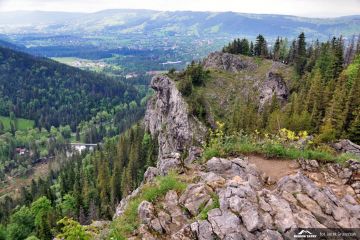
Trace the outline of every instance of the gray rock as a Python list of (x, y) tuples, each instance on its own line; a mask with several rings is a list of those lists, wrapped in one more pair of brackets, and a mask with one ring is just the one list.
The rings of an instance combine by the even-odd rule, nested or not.
[(161, 225), (160, 220), (158, 218), (154, 218), (156, 219), (151, 220), (150, 224), (148, 225), (150, 225), (152, 229), (160, 234), (164, 233), (163, 232), (163, 229)]
[(354, 143), (347, 139), (343, 139), (334, 144), (333, 147), (337, 150), (342, 152), (354, 154), (358, 156), (360, 156), (360, 146)]
[(158, 169), (154, 167), (148, 167), (145, 173), (144, 174), (144, 181), (145, 183), (150, 182), (157, 176), (160, 174), (160, 173), (159, 169)]
[(138, 215), (141, 222), (141, 223), (145, 224), (149, 224), (151, 220), (155, 217), (154, 212), (154, 207), (151, 203), (147, 201), (142, 201), (144, 202), (141, 202), (138, 208)]
[(289, 204), (287, 201), (272, 194), (268, 196), (268, 200), (267, 201), (271, 207), (273, 212), (269, 213), (273, 216), (275, 226), (283, 233), (287, 231), (288, 229), (297, 227)]
[(171, 223), (171, 216), (165, 212), (164, 211), (160, 211), (158, 214), (158, 218), (162, 227), (165, 231), (166, 233), (171, 234), (171, 232), (172, 232), (170, 227)]
[(184, 161), (185, 165), (187, 165), (191, 164), (200, 157), (201, 157), (201, 155), (203, 151), (203, 149), (199, 147), (191, 146), (188, 151), (188, 156)]
[(200, 122), (190, 115), (188, 113), (188, 106), (181, 94), (176, 87), (174, 81), (165, 75), (154, 76), (151, 82), (151, 87), (155, 90), (156, 94), (148, 103), (144, 121), (145, 128), (149, 131), (153, 137), (158, 136), (159, 153), (157, 166), (161, 173), (161, 174), (165, 174), (170, 170), (178, 167), (181, 162), (179, 158), (170, 156), (176, 153), (180, 153), (184, 151), (194, 143), (199, 143), (201, 144), (206, 133), (206, 128)]
[(220, 173), (224, 173), (227, 170), (231, 168), (231, 162), (228, 160), (220, 158), (213, 157), (206, 163), (207, 169), (210, 172)]
[(206, 203), (211, 199), (210, 192), (212, 192), (212, 190), (204, 184), (200, 183), (201, 184), (193, 184), (189, 185), (185, 191), (181, 196), (179, 200), (179, 202), (185, 206), (193, 216), (197, 216), (199, 214), (199, 210), (200, 206), (205, 206)]
[(214, 233), (213, 232), (211, 224), (206, 220), (201, 220), (197, 222), (194, 222), (192, 225), (192, 231), (195, 232), (196, 236), (198, 240), (209, 240), (216, 239), (216, 237)]
[(254, 69), (257, 67), (254, 63), (243, 56), (226, 53), (218, 52), (213, 52), (215, 53), (210, 53), (208, 57), (203, 60), (203, 65), (205, 69), (210, 69), (223, 71), (236, 72), (234, 73), (239, 72), (245, 69)]
[(283, 239), (282, 235), (278, 232), (271, 230), (266, 230), (262, 232), (258, 239), (261, 240), (283, 240)]
[(192, 230), (191, 232), (191, 226), (189, 225), (185, 225), (184, 227), (175, 233), (171, 235), (171, 239), (174, 240), (188, 240), (195, 239), (195, 235), (194, 237)]
[(211, 224), (213, 230), (216, 235), (221, 239), (225, 238), (225, 236), (233, 233), (237, 233), (239, 229), (240, 225), (240, 219), (233, 213), (229, 211), (223, 211), (219, 209), (214, 209), (208, 212), (208, 219)]
[(280, 74), (276, 73), (270, 71), (267, 76), (266, 80), (265, 81), (262, 85), (260, 89), (260, 100), (259, 98), (260, 104), (260, 108), (262, 108), (263, 107), (265, 103), (270, 101), (274, 95), (276, 96), (280, 103), (284, 103), (287, 99), (289, 94), (289, 91), (283, 78)]

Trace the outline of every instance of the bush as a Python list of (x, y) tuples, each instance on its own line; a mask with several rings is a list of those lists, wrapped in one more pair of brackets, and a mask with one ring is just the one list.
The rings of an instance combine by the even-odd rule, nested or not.
[(185, 71), (185, 75), (190, 77), (191, 81), (194, 86), (200, 86), (204, 85), (205, 80), (208, 78), (209, 72), (204, 70), (202, 65), (199, 63), (192, 62), (187, 68)]
[(179, 82), (178, 86), (179, 90), (182, 94), (184, 96), (190, 96), (192, 93), (192, 83), (190, 78), (188, 77), (187, 77), (183, 79)]
[(199, 94), (195, 94), (194, 91), (191, 97), (188, 102), (189, 103), (190, 111), (190, 112), (200, 120), (205, 120), (206, 118), (206, 113), (205, 100), (203, 96)]

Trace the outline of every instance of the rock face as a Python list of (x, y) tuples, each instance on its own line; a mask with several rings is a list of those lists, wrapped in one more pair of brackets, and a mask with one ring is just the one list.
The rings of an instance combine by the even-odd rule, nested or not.
[(267, 102), (273, 98), (274, 94), (281, 104), (282, 103), (286, 102), (289, 94), (289, 91), (281, 75), (273, 72), (269, 72), (265, 81), (260, 89), (260, 107), (261, 107)]
[(345, 139), (343, 139), (333, 145), (335, 149), (342, 152), (354, 154), (358, 156), (360, 156), (360, 146), (354, 143), (349, 140)]
[(156, 92), (155, 96), (149, 101), (144, 121), (145, 127), (154, 137), (158, 137), (159, 149), (158, 165), (157, 166), (161, 174), (166, 174), (170, 169), (175, 168), (180, 164), (180, 154), (196, 142), (201, 143), (202, 139), (206, 132), (206, 128), (198, 121), (193, 117), (188, 115), (188, 106), (177, 89), (174, 82), (164, 74), (153, 78), (151, 82), (151, 86)]
[[(160, 235), (162, 239), (272, 239), (292, 239), (295, 228), (360, 228), (360, 205), (352, 196), (348, 195), (340, 198), (328, 187), (319, 187), (300, 171), (294, 175), (286, 176), (279, 180), (275, 188), (271, 190), (267, 189), (263, 182), (262, 175), (247, 160), (239, 158), (230, 159), (212, 158), (201, 168), (193, 169), (192, 174), (199, 176), (198, 180), (188, 186), (186, 190), (179, 195), (173, 191), (169, 191), (164, 199), (154, 205), (145, 201), (141, 203), (138, 209), (138, 214), (143, 227), (139, 230), (134, 232), (134, 236), (143, 239), (157, 239)], [(199, 213), (207, 207), (208, 211), (204, 218), (200, 219)]]
[(205, 69), (213, 69), (223, 71), (227, 71), (235, 73), (247, 68), (247, 69), (251, 69), (255, 70), (257, 66), (256, 65), (253, 61), (248, 60), (247, 58), (243, 56), (226, 53), (218, 52), (213, 52), (215, 53), (210, 53), (208, 57), (204, 59), (203, 64)]

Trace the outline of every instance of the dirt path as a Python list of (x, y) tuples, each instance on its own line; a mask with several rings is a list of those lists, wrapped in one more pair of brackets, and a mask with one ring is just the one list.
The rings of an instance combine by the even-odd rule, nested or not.
[(299, 165), (295, 160), (287, 160), (269, 159), (265, 159), (264, 157), (253, 155), (249, 156), (248, 157), (248, 161), (256, 166), (259, 171), (266, 174), (268, 176), (274, 181), (276, 182), (283, 177), (288, 175), (295, 174), (298, 170), (300, 166)]

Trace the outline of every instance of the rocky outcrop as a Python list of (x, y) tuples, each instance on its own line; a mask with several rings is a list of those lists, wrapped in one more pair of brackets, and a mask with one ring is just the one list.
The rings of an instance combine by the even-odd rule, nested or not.
[(236, 55), (227, 53), (217, 52), (213, 52), (215, 53), (210, 53), (208, 57), (203, 60), (203, 65), (205, 69), (210, 69), (214, 70), (227, 71), (235, 73), (245, 69), (250, 69), (255, 70), (257, 66), (254, 62), (250, 60), (246, 57), (241, 55)]
[(189, 115), (187, 104), (178, 90), (173, 80), (164, 75), (154, 76), (151, 82), (151, 86), (156, 92), (155, 96), (149, 101), (144, 121), (145, 127), (153, 136), (158, 138), (159, 148), (159, 152), (157, 168), (158, 168), (161, 174), (166, 174), (170, 169), (175, 168), (181, 164), (180, 155), (191, 146), (202, 142), (202, 138), (206, 131), (205, 127), (195, 118)]
[[(191, 169), (192, 175), (199, 176), (198, 180), (188, 185), (187, 189), (179, 195), (173, 191), (169, 191), (164, 199), (154, 205), (145, 201), (140, 204), (138, 211), (139, 216), (143, 225), (138, 231), (134, 232), (134, 236), (143, 239), (170, 239), (277, 239), (292, 239), (296, 229), (301, 228), (360, 228), (360, 206), (353, 196), (348, 194), (340, 198), (328, 186), (320, 187), (300, 171), (294, 175), (286, 176), (279, 180), (274, 189), (268, 189), (264, 182), (263, 175), (258, 172), (255, 166), (249, 163), (246, 159), (238, 158), (230, 159), (212, 158), (201, 168)], [(208, 209), (204, 219), (204, 213), (200, 214), (204, 209)], [(214, 204), (217, 200), (218, 204)]]
[(283, 78), (280, 74), (272, 72), (269, 72), (265, 81), (260, 88), (260, 107), (263, 107), (265, 103), (270, 101), (274, 95), (275, 95), (279, 102), (284, 104), (287, 100), (289, 93), (289, 91)]
[(333, 147), (338, 151), (344, 152), (346, 153), (350, 153), (355, 155), (360, 156), (360, 146), (354, 143), (347, 139), (344, 139), (337, 142), (338, 143), (333, 144)]
[(326, 185), (330, 186), (334, 192), (340, 195), (350, 194), (355, 196), (360, 200), (360, 162), (353, 160), (349, 160), (343, 165), (336, 163), (325, 163), (321, 164), (315, 160), (307, 160), (302, 159), (298, 160), (299, 164), (309, 178), (319, 184)]
[[(134, 198), (140, 193), (144, 183), (152, 182), (157, 175), (165, 175), (172, 169), (187, 165), (178, 172), (189, 184), (183, 192), (170, 191), (153, 203), (145, 201), (141, 202), (137, 210), (140, 225), (128, 239), (167, 239), (180, 240), (197, 239), (201, 240), (214, 239), (251, 239), (272, 240), (292, 239), (296, 229), (301, 228), (360, 228), (360, 205), (358, 201), (360, 196), (360, 162), (350, 161), (344, 166), (337, 164), (323, 164), (313, 160), (299, 160), (299, 172), (293, 171), (287, 176), (270, 181), (270, 177), (260, 173), (256, 165), (250, 164), (246, 158), (213, 158), (203, 164), (193, 162), (202, 154), (202, 149), (198, 147), (202, 142), (206, 129), (197, 119), (189, 115), (187, 104), (176, 87), (176, 83), (164, 74), (152, 79), (151, 86), (155, 91), (155, 96), (149, 101), (144, 122), (146, 129), (159, 141), (159, 152), (157, 166), (148, 168), (144, 176), (144, 182), (138, 189), (122, 200), (117, 208), (114, 218), (121, 216), (127, 207), (130, 200)], [(203, 63), (206, 69), (235, 72), (257, 68), (256, 64), (245, 57), (222, 53), (213, 53)], [(271, 70), (266, 76), (263, 85), (257, 85), (260, 95), (260, 105), (271, 99), (274, 94), (281, 102), (286, 100), (288, 92), (285, 82), (280, 75)]]
[[(289, 95), (289, 91), (283, 76), (280, 72), (285, 71), (280, 69), (286, 68), (284, 64), (276, 62), (272, 62), (263, 74), (255, 76), (254, 71), (256, 71), (259, 66), (254, 59), (245, 56), (219, 52), (216, 52), (211, 54), (203, 60), (203, 65), (205, 69), (211, 70), (224, 71), (232, 73), (237, 73), (242, 72), (246, 75), (241, 77), (247, 82), (244, 86), (248, 84), (250, 85), (249, 90), (257, 89), (259, 96), (259, 104), (260, 110), (263, 108), (264, 104), (270, 101), (274, 94), (280, 103), (285, 103), (287, 100)], [(246, 92), (240, 93), (245, 96), (249, 93)], [(246, 87), (244, 87), (239, 91), (244, 91)], [(260, 72), (265, 70), (263, 68)]]

